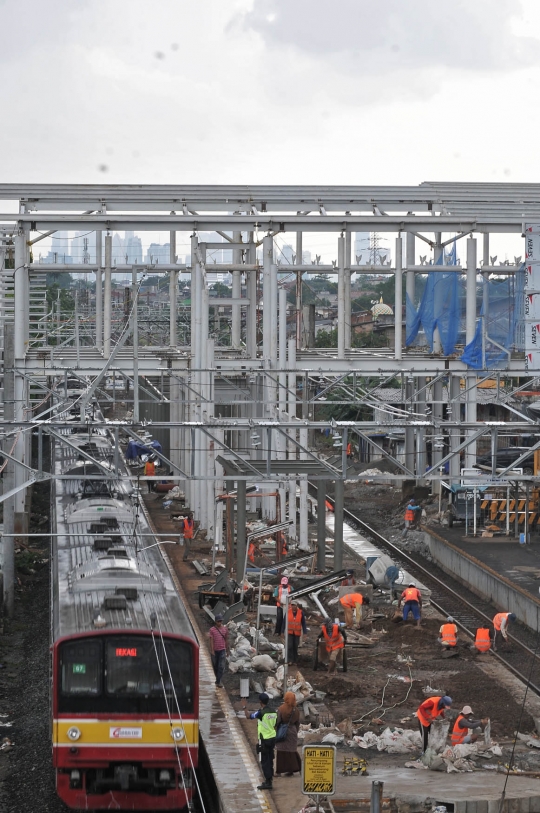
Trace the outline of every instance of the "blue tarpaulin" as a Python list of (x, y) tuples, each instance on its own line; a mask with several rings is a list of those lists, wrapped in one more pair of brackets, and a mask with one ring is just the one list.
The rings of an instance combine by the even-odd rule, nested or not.
[(129, 440), (126, 452), (126, 458), (129, 460), (134, 460), (145, 454), (151, 454), (155, 451), (162, 452), (162, 446), (158, 441), (154, 440), (145, 445), (133, 440)]

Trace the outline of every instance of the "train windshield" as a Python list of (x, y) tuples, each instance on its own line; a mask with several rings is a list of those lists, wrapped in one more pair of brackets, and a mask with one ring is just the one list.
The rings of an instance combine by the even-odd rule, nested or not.
[(175, 639), (136, 635), (108, 635), (101, 638), (88, 638), (63, 643), (60, 647), (59, 662), (61, 680), (58, 696), (58, 708), (59, 712), (134, 713), (174, 713), (178, 712), (177, 703), (182, 713), (192, 712), (194, 691), (192, 647), (189, 643)]

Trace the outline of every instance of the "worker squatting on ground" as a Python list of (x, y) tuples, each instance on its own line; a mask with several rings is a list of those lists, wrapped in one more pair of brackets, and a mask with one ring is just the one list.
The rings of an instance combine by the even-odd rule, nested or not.
[(272, 789), (274, 769), (274, 753), (276, 738), (276, 734), (277, 712), (269, 708), (268, 704), (270, 699), (268, 695), (264, 692), (259, 695), (260, 709), (250, 713), (250, 719), (258, 719), (258, 751), (261, 756), (261, 767), (265, 781), (257, 788), (261, 790)]
[(362, 608), (364, 604), (368, 605), (370, 602), (368, 597), (356, 592), (344, 595), (339, 599), (340, 603), (343, 607), (345, 615), (345, 624), (348, 629), (352, 629), (355, 621), (357, 626), (359, 625), (362, 620)]
[(471, 706), (464, 706), (457, 718), (454, 724), (451, 736), (451, 745), (466, 744), (474, 743), (478, 739), (478, 735), (474, 733), (474, 730), (479, 728), (483, 731), (488, 723), (490, 718), (483, 718), (480, 720), (474, 720), (473, 713)]
[(334, 674), (337, 669), (337, 660), (339, 655), (339, 651), (344, 648), (345, 642), (344, 638), (339, 629), (339, 624), (333, 623), (330, 618), (327, 618), (321, 627), (322, 633), (329, 659), (328, 670), (328, 674)]
[(454, 648), (457, 644), (457, 627), (454, 621), (453, 617), (449, 616), (444, 624), (440, 627), (439, 634), (438, 643), (442, 645), (446, 649)]
[(302, 638), (302, 634), (307, 634), (308, 630), (303, 612), (296, 602), (291, 601), (288, 612), (287, 623), (287, 660), (289, 665), (298, 664), (298, 651)]
[(280, 635), (284, 634), (284, 616), (282, 604), (283, 604), (283, 593), (290, 594), (291, 592), (291, 587), (288, 582), (288, 577), (282, 577), (280, 585), (275, 589), (273, 595), (276, 600), (277, 609), (275, 630), (273, 634)]
[(403, 611), (403, 620), (407, 621), (410, 612), (416, 622), (416, 626), (420, 628), (421, 620), (422, 598), (420, 590), (417, 589), (414, 583), (410, 583), (408, 587), (403, 591), (398, 602), (398, 610), (400, 609), (402, 602), (404, 602)]
[(445, 709), (450, 708), (452, 704), (452, 699), (448, 696), (435, 696), (427, 699), (420, 705), (416, 712), (423, 743), (423, 753), (427, 749), (428, 739), (432, 722), (436, 719), (445, 717)]
[(488, 652), (491, 648), (491, 640), (492, 634), (490, 629), (486, 628), (478, 628), (476, 632), (474, 644), (472, 648), (477, 650), (480, 653), (484, 653)]
[(341, 586), (352, 586), (356, 585), (355, 571), (351, 569), (346, 571), (346, 577), (341, 581)]
[(516, 616), (514, 613), (506, 612), (496, 614), (493, 619), (494, 632), (493, 645), (493, 650), (497, 651), (497, 633), (500, 632), (504, 641), (508, 641), (508, 624), (516, 621)]

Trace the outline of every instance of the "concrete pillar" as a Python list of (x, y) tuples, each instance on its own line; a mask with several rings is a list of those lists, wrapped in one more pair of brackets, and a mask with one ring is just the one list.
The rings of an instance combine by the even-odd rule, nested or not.
[(345, 277), (344, 281), (345, 285), (344, 319), (345, 325), (345, 350), (351, 349), (351, 262), (351, 232), (345, 232)]
[(96, 315), (96, 347), (101, 350), (103, 347), (103, 292), (102, 265), (102, 245), (103, 237), (101, 231), (95, 231), (95, 238), (96, 260), (96, 297), (95, 301)]
[[(294, 427), (296, 419), (296, 338), (288, 339), (288, 368), (291, 372), (288, 375), (288, 391), (287, 395), (288, 407), (288, 415), (289, 423), (288, 434), (291, 439), (288, 444), (288, 460), (297, 460), (297, 451), (292, 439), (296, 434)], [(289, 483), (289, 494), (288, 498), (289, 506), (289, 519), (293, 526), (290, 530), (290, 535), (298, 539), (296, 498), (297, 486), (296, 481), (292, 480)]]
[[(416, 264), (415, 234), (408, 232), (406, 240), (406, 267), (409, 269)], [(414, 305), (415, 303), (415, 270), (407, 270), (406, 274), (406, 294)]]
[(104, 341), (103, 348), (105, 357), (109, 358), (111, 351), (112, 317), (112, 236), (108, 232), (105, 238), (105, 262), (104, 285)]
[[(426, 472), (426, 458), (425, 429), (419, 427), (416, 431), (416, 470), (419, 478)], [(419, 418), (424, 420), (426, 408), (426, 391), (425, 393), (426, 378), (422, 376), (417, 379), (416, 411)]]
[[(296, 272), (296, 346), (297, 350), (300, 350), (302, 346), (302, 272), (299, 268)], [(303, 233), (299, 231), (296, 234), (296, 265), (302, 266), (303, 262)]]
[[(250, 304), (248, 308), (246, 322), (246, 346), (249, 359), (255, 359), (257, 355), (257, 270), (246, 272), (246, 294)], [(248, 245), (248, 265), (254, 265), (256, 261), (256, 247), (253, 241), (253, 233), (250, 233), (250, 241)]]
[(326, 496), (327, 482), (320, 479), (317, 483), (317, 561), (316, 565), (317, 571), (325, 572), (325, 565), (326, 567), (325, 556), (326, 526)]
[(395, 329), (394, 352), (395, 360), (402, 360), (402, 299), (403, 275), (402, 264), (403, 242), (401, 236), (396, 237), (395, 262), (395, 302), (394, 306), (395, 324)]
[(338, 237), (338, 324), (337, 328), (338, 334), (337, 340), (338, 348), (338, 358), (342, 360), (345, 356), (345, 240), (343, 236)]
[[(466, 310), (466, 345), (473, 341), (476, 329), (476, 286), (477, 264), (477, 240), (473, 237), (468, 237), (467, 242)], [(476, 373), (468, 372), (466, 379), (467, 392), (466, 397), (466, 422), (477, 422), (477, 402)], [(465, 450), (465, 467), (470, 468), (476, 464), (476, 442), (472, 442)], [(474, 430), (469, 430), (469, 435), (474, 434)]]
[(132, 274), (132, 310), (131, 315), (132, 337), (133, 359), (133, 380), (134, 384), (133, 395), (133, 421), (139, 422), (139, 386), (138, 363), (138, 351), (139, 347), (138, 328), (138, 299), (137, 276), (137, 270), (133, 267)]
[[(451, 408), (451, 418), (452, 422), (460, 422), (460, 414), (461, 410), (460, 403), (460, 374), (449, 374), (450, 393), (449, 404)], [(450, 459), (449, 466), (450, 480), (451, 484), (458, 484), (460, 477), (460, 463), (459, 454)], [(456, 450), (460, 443), (460, 433), (459, 428), (451, 428), (449, 432), (450, 436), (450, 451)]]
[[(171, 270), (169, 277), (169, 295), (170, 309), (169, 342), (171, 347), (177, 347), (177, 322), (178, 300), (178, 280), (179, 270)], [(175, 265), (177, 260), (176, 253), (176, 231), (170, 231), (170, 263)]]
[[(24, 368), (29, 338), (29, 314), (28, 310), (29, 294), (28, 249), (27, 243), (28, 230), (22, 227), (14, 239), (15, 246), (14, 257), (15, 264), (14, 281), (14, 355), (15, 359), (14, 390), (14, 419), (15, 423), (24, 421), (28, 418), (25, 409), (28, 403), (28, 386), (25, 378), (16, 370)], [(26, 488), (15, 494), (15, 532), (25, 533), (28, 529), (28, 515), (25, 510)], [(16, 440), (13, 456), (22, 462), (28, 464), (27, 453), (27, 433), (20, 433)], [(22, 485), (28, 476), (25, 470), (20, 466), (15, 466), (14, 473), (14, 483), (15, 487)]]
[[(305, 476), (299, 482), (299, 512), (300, 516), (299, 521), (299, 548), (303, 551), (309, 551), (310, 549), (308, 534), (308, 482)], [(302, 447), (307, 447), (308, 443), (308, 431), (307, 427), (301, 427), (299, 431), (299, 441)], [(300, 460), (307, 460), (308, 456), (306, 452), (300, 451)]]
[[(231, 330), (231, 343), (233, 348), (237, 349), (241, 348), (241, 305), (232, 305)], [(242, 271), (234, 269), (232, 273), (232, 295), (233, 299), (237, 299), (241, 297), (241, 291)], [(233, 249), (233, 264), (238, 265), (242, 263), (243, 252), (239, 249)], [(239, 230), (233, 233), (233, 241), (238, 244), (242, 239), (242, 234)]]
[(336, 480), (334, 492), (335, 497), (334, 514), (334, 572), (343, 568), (343, 518), (344, 496), (344, 480)]
[[(438, 264), (439, 261), (444, 254), (443, 248), (441, 244), (441, 233), (435, 233), (434, 260), (434, 264)], [(434, 310), (435, 314), (439, 312), (441, 305), (441, 285), (437, 284), (438, 277), (437, 275), (434, 290)], [(442, 353), (442, 346), (440, 334), (438, 327), (436, 327), (433, 334), (433, 353)]]
[(237, 480), (236, 520), (236, 563), (237, 581), (241, 580), (243, 573), (246, 551), (246, 481)]
[[(15, 508), (15, 496), (6, 499), (3, 504), (3, 574), (4, 610), (8, 617), (12, 617), (14, 610), (15, 577), (14, 556)], [(5, 320), (4, 325), (4, 421), (14, 421), (14, 406), (15, 392), (14, 381), (15, 377), (14, 370), (15, 359), (14, 346), (14, 322)], [(3, 480), (3, 490), (6, 494), (15, 486), (14, 463), (7, 459)], [(7, 438), (4, 442), (5, 451), (9, 451), (12, 445), (12, 438)]]
[[(405, 465), (411, 472), (415, 472), (415, 437), (414, 428), (406, 426), (405, 431)], [(413, 376), (405, 378), (405, 393), (406, 403), (405, 408), (412, 419), (413, 416), (413, 398), (415, 390), (415, 382)]]

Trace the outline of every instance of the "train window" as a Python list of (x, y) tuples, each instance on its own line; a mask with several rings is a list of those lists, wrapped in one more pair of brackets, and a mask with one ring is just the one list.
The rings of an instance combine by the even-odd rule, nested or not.
[(69, 695), (90, 695), (95, 696), (100, 694), (101, 690), (102, 658), (102, 650), (101, 643), (95, 640), (85, 639), (80, 641), (65, 643), (61, 646), (60, 655), (61, 681), (61, 693)]
[(182, 706), (192, 697), (192, 671), (191, 648), (186, 642), (168, 639), (165, 643), (165, 652), (162, 640), (158, 636), (154, 639), (147, 637), (126, 636), (118, 637), (107, 638), (106, 647), (107, 673), (106, 693), (118, 697), (145, 698), (151, 702), (152, 707), (162, 706), (166, 712), (164, 693), (169, 701), (173, 700), (175, 694)]

